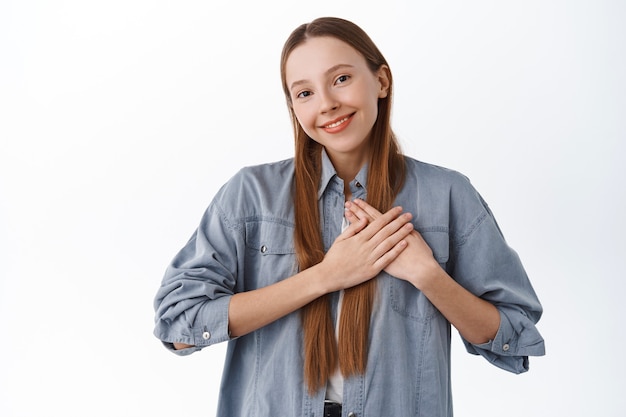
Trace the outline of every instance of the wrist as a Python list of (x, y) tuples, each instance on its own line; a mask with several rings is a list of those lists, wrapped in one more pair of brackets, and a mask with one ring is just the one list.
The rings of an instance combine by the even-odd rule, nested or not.
[(180, 350), (190, 348), (195, 346), (190, 344), (174, 342), (173, 344), (172, 344), (175, 350)]
[(436, 288), (441, 283), (443, 278), (447, 277), (446, 273), (441, 267), (438, 262), (434, 260), (422, 269), (420, 274), (410, 281), (415, 287), (424, 293), (427, 293), (432, 290)]
[(333, 292), (337, 291), (341, 288), (337, 288), (337, 281), (333, 278), (331, 269), (326, 266), (323, 261), (306, 270), (311, 276), (306, 278), (311, 282), (314, 287), (313, 291), (315, 292), (318, 297)]

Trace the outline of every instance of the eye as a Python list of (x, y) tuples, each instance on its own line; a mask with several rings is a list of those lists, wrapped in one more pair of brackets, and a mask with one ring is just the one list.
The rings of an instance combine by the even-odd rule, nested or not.
[(309, 97), (312, 93), (311, 91), (305, 90), (297, 94), (296, 98), (305, 98)]
[(350, 79), (350, 76), (348, 75), (341, 75), (336, 79), (335, 84), (340, 84), (344, 83)]

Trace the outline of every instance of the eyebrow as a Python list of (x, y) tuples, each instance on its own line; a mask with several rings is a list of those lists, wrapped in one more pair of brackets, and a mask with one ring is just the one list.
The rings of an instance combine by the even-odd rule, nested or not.
[[(326, 70), (324, 74), (327, 75), (334, 72), (339, 69), (344, 68), (352, 68), (355, 66), (348, 64), (338, 64), (333, 66)], [(290, 90), (293, 90), (296, 86), (307, 83), (309, 81), (307, 80), (300, 80), (293, 82), (290, 87)]]

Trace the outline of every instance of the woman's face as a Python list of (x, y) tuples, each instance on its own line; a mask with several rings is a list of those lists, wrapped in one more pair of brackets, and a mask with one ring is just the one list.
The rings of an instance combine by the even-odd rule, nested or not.
[(285, 66), (285, 76), (294, 112), (298, 121), (308, 136), (325, 147), (333, 162), (364, 163), (367, 157), (369, 135), (378, 115), (378, 99), (387, 96), (389, 85), (387, 68), (383, 66), (375, 74), (370, 70), (363, 56), (348, 44), (333, 37), (314, 37), (308, 39), (290, 53)]

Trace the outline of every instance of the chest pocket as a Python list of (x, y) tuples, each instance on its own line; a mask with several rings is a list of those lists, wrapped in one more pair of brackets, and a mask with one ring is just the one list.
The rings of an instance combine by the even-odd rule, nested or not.
[[(422, 292), (417, 289), (410, 283), (401, 279), (393, 278), (390, 287), (390, 292), (391, 306), (395, 311), (403, 316), (416, 321), (427, 322), (437, 313), (436, 309), (430, 302)], [(433, 255), (440, 265), (444, 270), (449, 257), (449, 237), (447, 231), (430, 231), (426, 230), (420, 232), (422, 236), (433, 252)]]
[(294, 228), (291, 224), (277, 220), (252, 220), (245, 223), (246, 267), (248, 278), (254, 275), (255, 279), (247, 279), (247, 289), (254, 289), (266, 286), (291, 276), (297, 272), (295, 253), (295, 248), (293, 240)]

